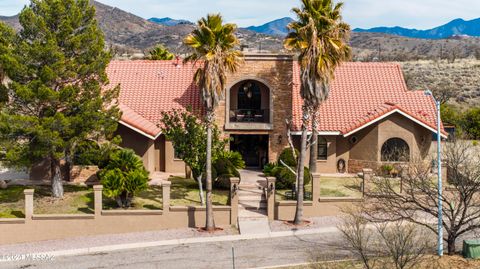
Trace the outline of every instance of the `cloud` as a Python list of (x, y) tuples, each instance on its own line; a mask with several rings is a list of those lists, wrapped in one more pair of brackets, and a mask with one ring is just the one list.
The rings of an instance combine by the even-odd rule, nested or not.
[[(344, 13), (344, 20), (354, 27), (368, 28), (378, 26), (400, 26), (423, 29), (431, 28), (445, 23), (456, 18), (472, 19), (480, 16), (480, 1), (462, 0), (343, 0), (345, 4)], [(289, 16), (293, 17), (291, 8), (299, 5), (300, 0), (186, 0), (99, 0), (103, 3), (114, 6), (145, 18), (156, 17), (169, 17), (194, 21), (208, 13), (221, 12), (227, 21), (236, 23), (242, 26), (258, 25), (279, 18)], [(28, 0), (0, 0), (0, 15), (13, 15), (19, 12), (23, 6), (29, 2)]]

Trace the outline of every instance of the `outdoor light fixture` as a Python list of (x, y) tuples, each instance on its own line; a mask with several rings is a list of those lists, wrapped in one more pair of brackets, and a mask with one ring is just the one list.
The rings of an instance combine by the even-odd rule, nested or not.
[(438, 189), (438, 251), (438, 255), (443, 256), (443, 216), (442, 195), (442, 182), (441, 151), (441, 123), (440, 125), (441, 118), (440, 109), (441, 111), (440, 101), (436, 100), (433, 94), (429, 89), (423, 92), (427, 96), (431, 96), (436, 104), (436, 110), (437, 114), (436, 118), (437, 126), (437, 157), (438, 181), (437, 185)]

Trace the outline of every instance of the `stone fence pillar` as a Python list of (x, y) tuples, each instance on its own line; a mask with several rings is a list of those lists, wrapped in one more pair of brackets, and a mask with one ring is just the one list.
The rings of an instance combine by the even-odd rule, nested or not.
[(230, 203), (231, 211), (230, 220), (230, 224), (235, 226), (236, 228), (238, 225), (238, 207), (239, 201), (238, 192), (240, 180), (238, 177), (234, 177), (230, 178)]
[(33, 211), (34, 211), (33, 206), (34, 208), (33, 201), (34, 189), (26, 189), (24, 190), (25, 200), (25, 223), (30, 222), (32, 221)]
[(162, 184), (162, 195), (163, 213), (164, 215), (168, 214), (170, 210), (170, 200), (171, 182), (169, 181), (163, 181)]
[(373, 176), (373, 170), (371, 169), (363, 169), (363, 185), (362, 192), (364, 197), (366, 192), (367, 193), (371, 191), (372, 180)]
[(267, 198), (266, 196), (267, 202), (267, 211), (268, 219), (269, 221), (273, 221), (275, 217), (275, 186), (276, 178), (274, 177), (268, 177), (266, 178), (267, 184)]
[(320, 185), (320, 179), (321, 175), (318, 173), (313, 173), (312, 176), (312, 201), (314, 206), (318, 204), (319, 204), (320, 194), (320, 190), (321, 186)]
[(95, 218), (101, 217), (103, 208), (103, 186), (101, 185), (95, 185), (93, 186), (94, 194), (94, 210)]

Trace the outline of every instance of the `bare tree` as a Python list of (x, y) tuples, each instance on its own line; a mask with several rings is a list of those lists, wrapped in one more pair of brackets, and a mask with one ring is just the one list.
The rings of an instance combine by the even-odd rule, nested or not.
[(338, 227), (341, 232), (346, 243), (346, 249), (348, 250), (357, 257), (358, 257), (363, 264), (364, 268), (369, 269), (373, 269), (376, 261), (372, 258), (374, 254), (371, 249), (373, 242), (372, 234), (367, 229), (368, 220), (361, 214), (361, 210), (358, 208), (348, 208), (344, 210), (345, 215), (341, 218), (343, 218), (342, 223)]
[[(438, 215), (438, 187), (436, 183), (436, 175), (432, 175), (434, 162), (427, 162), (413, 159), (402, 172), (402, 193), (387, 179), (379, 179), (372, 182), (376, 191), (375, 194), (367, 194), (367, 214), (370, 220), (379, 222), (386, 221), (398, 221), (403, 220), (421, 225), (437, 234), (436, 220)], [(448, 170), (448, 185), (440, 198), (443, 203), (442, 211), (443, 215), (444, 239), (447, 244), (448, 255), (455, 254), (455, 244), (458, 237), (467, 233), (473, 232), (480, 227), (480, 158), (470, 149), (470, 144), (459, 141), (454, 141), (445, 147), (444, 159)]]
[(346, 248), (354, 254), (361, 262), (364, 268), (368, 269), (379, 268), (389, 268), (404, 269), (411, 268), (420, 263), (427, 253), (432, 247), (424, 233), (418, 225), (401, 221), (393, 222), (371, 223), (366, 216), (366, 207), (361, 206), (356, 208), (343, 211), (347, 214), (343, 217), (343, 222), (338, 227), (342, 233), (346, 244)]

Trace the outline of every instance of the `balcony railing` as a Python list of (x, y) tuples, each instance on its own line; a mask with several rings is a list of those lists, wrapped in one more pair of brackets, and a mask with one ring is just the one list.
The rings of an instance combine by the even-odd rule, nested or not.
[(230, 122), (245, 122), (264, 123), (268, 123), (269, 121), (269, 110), (263, 109), (239, 109), (237, 110), (230, 110)]

